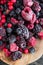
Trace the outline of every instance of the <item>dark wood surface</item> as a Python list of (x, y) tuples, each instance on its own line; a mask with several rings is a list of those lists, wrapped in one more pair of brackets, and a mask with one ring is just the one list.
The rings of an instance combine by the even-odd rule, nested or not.
[[(28, 65), (43, 65), (43, 55), (39, 60), (31, 64)], [(7, 64), (3, 62), (0, 60), (0, 65), (7, 65)]]

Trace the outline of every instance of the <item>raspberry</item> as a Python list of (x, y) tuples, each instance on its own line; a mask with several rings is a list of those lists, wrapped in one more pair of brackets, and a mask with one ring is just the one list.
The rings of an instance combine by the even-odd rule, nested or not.
[(33, 48), (36, 44), (36, 39), (33, 37), (31, 37), (28, 44), (29, 46), (33, 46)]
[(34, 24), (29, 24), (28, 27), (30, 30), (34, 28)]
[(12, 25), (13, 24), (17, 24), (18, 22), (15, 18), (11, 18)]
[(43, 39), (43, 31), (42, 31), (38, 33), (39, 38), (42, 39)]
[(30, 51), (26, 48), (24, 51), (25, 54), (28, 54), (29, 52)]
[(33, 4), (33, 1), (31, 0), (23, 0), (24, 7), (25, 6), (30, 6), (30, 8)]
[(13, 52), (18, 51), (18, 45), (17, 47), (16, 43), (10, 43), (10, 51)]
[(34, 23), (36, 19), (36, 15), (35, 15), (30, 7), (25, 7), (24, 10), (22, 10), (21, 14), (23, 18), (27, 21), (31, 23)]

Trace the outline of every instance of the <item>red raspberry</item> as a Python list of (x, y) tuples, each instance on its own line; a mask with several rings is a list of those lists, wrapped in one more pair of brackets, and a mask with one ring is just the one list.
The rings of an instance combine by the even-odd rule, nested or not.
[(11, 52), (7, 50), (9, 49), (4, 48), (3, 50), (6, 56), (9, 57), (11, 53)]
[(33, 48), (36, 44), (36, 39), (33, 37), (31, 37), (28, 44), (29, 46), (33, 46)]
[(29, 29), (33, 29), (34, 28), (34, 24), (29, 24), (28, 27)]
[(27, 54), (29, 53), (29, 51), (26, 47), (26, 49), (24, 49), (24, 53)]
[(30, 23), (34, 23), (36, 19), (36, 16), (33, 12), (30, 7), (25, 7), (24, 10), (22, 10), (21, 14), (24, 19), (29, 22), (30, 20)]
[(18, 45), (17, 47), (16, 43), (11, 43), (10, 46), (10, 51), (13, 52), (18, 51)]
[(11, 2), (16, 3), (16, 0), (11, 0)]
[(43, 31), (42, 31), (38, 33), (39, 38), (42, 39), (43, 39)]
[(11, 22), (14, 24), (17, 24), (18, 22), (15, 18), (11, 18)]
[(33, 1), (31, 0), (23, 0), (24, 7), (25, 6), (30, 6), (30, 8), (33, 4)]
[(12, 26), (11, 22), (10, 24), (9, 22), (7, 26), (9, 27), (7, 28), (9, 28), (13, 27)]

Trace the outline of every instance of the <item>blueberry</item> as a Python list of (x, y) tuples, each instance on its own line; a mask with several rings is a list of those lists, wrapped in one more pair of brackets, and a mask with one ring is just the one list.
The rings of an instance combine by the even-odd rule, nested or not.
[(17, 7), (16, 12), (17, 15), (20, 14), (21, 10), (22, 9), (18, 8)]
[(20, 59), (22, 56), (22, 52), (18, 51), (17, 51), (13, 53), (12, 52), (11, 58), (12, 56), (12, 60), (15, 60), (13, 61)]
[(7, 4), (4, 4), (4, 10), (6, 11), (8, 9)]
[(3, 43), (0, 39), (0, 46), (4, 45), (3, 44)]
[(9, 43), (14, 43), (16, 41), (16, 37), (13, 35), (12, 34), (9, 38)]
[(30, 53), (34, 53), (35, 51), (36, 50), (32, 47), (30, 48), (29, 49)]
[(7, 28), (7, 33), (11, 33), (12, 31), (12, 29), (11, 28)]
[(36, 15), (38, 19), (40, 15), (40, 12), (37, 12)]
[(37, 34), (38, 33), (42, 30), (42, 27), (38, 24), (36, 24), (33, 30), (33, 32)]

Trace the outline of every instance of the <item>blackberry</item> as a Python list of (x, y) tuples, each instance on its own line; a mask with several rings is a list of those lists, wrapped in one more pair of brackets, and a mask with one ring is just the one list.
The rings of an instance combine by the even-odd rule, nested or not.
[[(20, 31), (22, 36), (26, 38), (24, 39), (28, 39), (29, 37), (29, 31), (27, 27), (23, 25), (20, 26), (19, 24), (19, 30), (20, 28), (19, 32)], [(17, 32), (17, 34), (18, 34), (18, 33)]]
[(17, 42), (17, 44), (20, 48), (25, 49), (26, 47), (26, 41), (25, 40), (21, 35), (20, 38)]
[(22, 56), (22, 52), (18, 51), (17, 51), (13, 53), (12, 52), (11, 58), (12, 56), (12, 60), (14, 60), (14, 61), (21, 58)]
[(4, 28), (2, 27), (0, 27), (0, 36), (5, 36), (6, 34), (6, 32)]

